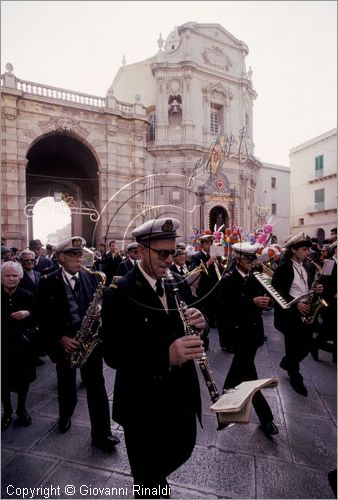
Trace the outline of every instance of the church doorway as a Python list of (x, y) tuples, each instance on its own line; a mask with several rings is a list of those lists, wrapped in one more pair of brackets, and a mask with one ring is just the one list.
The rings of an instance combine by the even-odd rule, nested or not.
[[(61, 220), (65, 215), (68, 206), (69, 223), (71, 235), (82, 236), (86, 241), (88, 246), (94, 246), (93, 238), (95, 223), (89, 216), (87, 206), (95, 207), (99, 206), (98, 163), (92, 151), (76, 137), (67, 133), (58, 132), (44, 136), (32, 145), (27, 155), (28, 163), (26, 171), (26, 182), (27, 204), (34, 205), (33, 211), (33, 218), (28, 218), (28, 239), (39, 238), (34, 227), (34, 220), (36, 227), (35, 205), (40, 200), (48, 198), (47, 205), (54, 207), (50, 215), (50, 227), (61, 229), (68, 225)], [(42, 241), (44, 245), (47, 241)]]
[(213, 232), (215, 229), (215, 225), (217, 229), (224, 224), (224, 228), (227, 228), (229, 225), (229, 218), (227, 210), (222, 206), (215, 206), (210, 210), (209, 215), (209, 229)]

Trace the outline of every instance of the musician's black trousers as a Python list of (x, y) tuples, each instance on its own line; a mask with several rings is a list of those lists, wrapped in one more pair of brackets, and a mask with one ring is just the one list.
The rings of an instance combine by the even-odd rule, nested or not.
[[(232, 388), (238, 385), (242, 382), (250, 380), (257, 380), (258, 378), (254, 361), (257, 349), (253, 347), (236, 347), (233, 359), (224, 383), (223, 389), (227, 389)], [(252, 402), (253, 406), (261, 424), (264, 424), (273, 421), (273, 415), (269, 405), (262, 393), (258, 390), (253, 397)]]
[[(81, 377), (86, 389), (87, 401), (91, 424), (91, 432), (92, 438), (98, 439), (106, 437), (111, 434), (109, 404), (103, 374), (103, 366), (101, 350), (101, 346), (97, 345), (87, 361), (81, 369)], [(56, 364), (58, 391), (59, 413), (60, 419), (68, 419), (73, 415), (77, 402), (76, 373), (76, 368), (71, 368), (67, 360), (65, 359)]]
[(290, 329), (284, 329), (283, 333), (285, 346), (285, 355), (282, 360), (283, 365), (287, 370), (290, 378), (299, 376), (300, 370), (300, 363), (309, 353), (312, 347), (312, 338), (313, 326), (305, 324), (299, 319), (298, 319), (297, 323), (290, 322)]
[[(155, 401), (153, 418), (151, 417), (146, 421), (138, 418), (138, 410), (135, 414), (135, 422), (123, 424), (125, 441), (128, 457), (134, 481), (134, 498), (159, 498), (164, 497), (166, 492), (170, 494), (166, 477), (182, 465), (190, 457), (195, 445), (196, 437), (196, 415), (194, 411), (186, 409), (179, 412), (172, 412), (169, 418), (156, 412), (156, 403)], [(157, 488), (151, 495), (147, 489)], [(162, 488), (162, 492), (157, 489)]]

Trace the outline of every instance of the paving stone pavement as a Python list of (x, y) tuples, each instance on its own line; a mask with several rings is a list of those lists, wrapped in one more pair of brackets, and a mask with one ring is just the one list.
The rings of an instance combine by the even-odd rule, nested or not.
[[(272, 409), (279, 432), (274, 441), (267, 439), (259, 428), (259, 421), (253, 409), (251, 422), (220, 431), (216, 431), (216, 418), (209, 412), (210, 400), (203, 378), (199, 373), (203, 403), (203, 428), (199, 428), (196, 448), (188, 461), (168, 478), (171, 485), (171, 496), (176, 499), (261, 498), (280, 499), (335, 498), (327, 479), (328, 472), (336, 468), (336, 414), (337, 402), (336, 365), (332, 363), (332, 355), (320, 350), (318, 363), (309, 356), (302, 362), (302, 373), (310, 395), (306, 398), (294, 392), (288, 381), (287, 374), (279, 367), (284, 345), (282, 335), (273, 328), (273, 312), (269, 311), (263, 314), (267, 340), (257, 353), (256, 364), (260, 379), (275, 376), (279, 379), (278, 387), (263, 390)], [(78, 379), (78, 402), (70, 430), (65, 434), (59, 433), (57, 426), (58, 413), (55, 368), (46, 356), (45, 364), (37, 368), (38, 378), (31, 386), (27, 406), (34, 422), (27, 428), (16, 427), (14, 419), (12, 426), (2, 433), (2, 498), (76, 498), (114, 498), (133, 499), (131, 476), (121, 427), (112, 421), (112, 430), (122, 439), (114, 454), (107, 454), (91, 446), (90, 427), (84, 387)], [(217, 386), (220, 390), (232, 358), (231, 354), (220, 351), (217, 330), (210, 331), (211, 344), (207, 354)], [(105, 366), (106, 386), (110, 401), (113, 393), (114, 371)], [(147, 436), (143, 436), (146, 454)]]

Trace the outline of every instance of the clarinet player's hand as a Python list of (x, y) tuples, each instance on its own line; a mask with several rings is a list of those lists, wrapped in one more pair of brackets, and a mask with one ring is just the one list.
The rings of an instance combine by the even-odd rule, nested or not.
[(202, 330), (206, 327), (206, 323), (205, 319), (203, 315), (198, 309), (194, 308), (190, 308), (188, 309), (187, 309), (185, 314), (190, 325), (198, 330)]
[(169, 358), (170, 366), (180, 365), (189, 360), (197, 360), (201, 358), (204, 352), (203, 347), (203, 343), (198, 335), (189, 335), (177, 339), (170, 345), (169, 350)]

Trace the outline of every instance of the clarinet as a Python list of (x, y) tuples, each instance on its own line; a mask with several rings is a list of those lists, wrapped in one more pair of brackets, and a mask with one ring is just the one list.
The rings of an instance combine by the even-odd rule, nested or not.
[[(186, 312), (188, 308), (187, 304), (183, 301), (179, 294), (179, 290), (175, 280), (171, 271), (167, 268), (166, 273), (166, 277), (174, 296), (176, 305), (184, 328), (185, 335), (200, 335), (195, 328), (189, 324), (186, 316)], [(201, 371), (210, 395), (211, 400), (214, 404), (220, 397), (210, 367), (205, 351), (201, 358), (196, 361)], [(217, 430), (222, 430), (223, 428), (228, 427), (228, 423), (221, 423), (219, 419), (219, 415), (216, 413), (218, 424)]]

